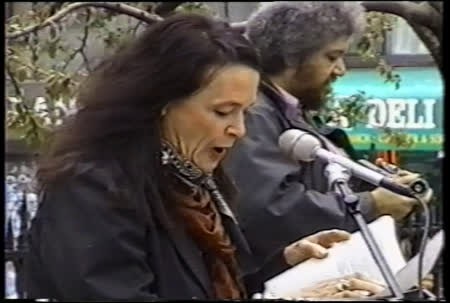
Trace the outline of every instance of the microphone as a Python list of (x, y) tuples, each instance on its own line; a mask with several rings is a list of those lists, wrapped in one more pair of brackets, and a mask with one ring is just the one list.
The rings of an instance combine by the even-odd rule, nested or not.
[[(387, 177), (392, 177), (399, 172), (399, 168), (392, 164), (387, 163), (379, 157), (376, 161), (376, 165), (364, 159), (357, 160), (358, 162), (364, 166), (377, 172)], [(411, 190), (418, 195), (425, 196), (431, 189), (429, 184), (425, 179), (419, 178), (408, 185)], [(389, 165), (387, 169), (380, 167), (384, 163), (386, 163)]]
[[(421, 178), (419, 178), (411, 183), (409, 186), (415, 193), (424, 196), (430, 190), (430, 186), (428, 182), (425, 180)], [(383, 159), (381, 158), (377, 158), (375, 162), (378, 166), (383, 168), (389, 174), (397, 174), (400, 170), (401, 169), (394, 165), (389, 163)]]
[(376, 186), (382, 187), (395, 193), (408, 197), (415, 198), (414, 192), (408, 187), (396, 183), (390, 178), (356, 163), (348, 158), (335, 154), (326, 150), (321, 147), (321, 142), (314, 136), (304, 131), (296, 129), (289, 129), (281, 134), (278, 141), (280, 149), (288, 156), (297, 161), (309, 162), (313, 161), (317, 158), (327, 162), (340, 164), (351, 172), (351, 174)]

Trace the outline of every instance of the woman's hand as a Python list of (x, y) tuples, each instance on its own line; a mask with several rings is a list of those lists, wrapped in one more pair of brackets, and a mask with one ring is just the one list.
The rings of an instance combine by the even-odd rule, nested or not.
[(287, 246), (284, 251), (284, 256), (287, 264), (293, 266), (308, 259), (313, 258), (318, 258), (320, 259), (326, 257), (328, 253), (327, 249), (333, 246), (335, 243), (347, 240), (350, 238), (351, 234), (342, 230), (334, 229), (332, 230), (324, 230), (304, 238)]
[(302, 291), (297, 297), (306, 300), (334, 299), (353, 298), (363, 298), (378, 294), (385, 289), (385, 286), (379, 283), (362, 276), (362, 275), (358, 274), (338, 279), (334, 279), (316, 284), (316, 285)]

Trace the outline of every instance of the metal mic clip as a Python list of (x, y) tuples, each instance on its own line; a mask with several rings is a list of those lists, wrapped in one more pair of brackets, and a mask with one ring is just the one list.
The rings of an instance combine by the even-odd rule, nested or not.
[(392, 177), (393, 175), (380, 167), (364, 159), (361, 159), (357, 162), (364, 166), (381, 174), (388, 177)]
[[(361, 160), (360, 164), (373, 166), (380, 169), (377, 171), (383, 174), (381, 171), (385, 172), (385, 176), (393, 177), (395, 175), (400, 171), (400, 168), (394, 165), (387, 162), (381, 158), (376, 159), (377, 166), (365, 160)], [(414, 181), (408, 185), (414, 193), (423, 196), (425, 196), (430, 189), (431, 189), (429, 183), (421, 178)]]

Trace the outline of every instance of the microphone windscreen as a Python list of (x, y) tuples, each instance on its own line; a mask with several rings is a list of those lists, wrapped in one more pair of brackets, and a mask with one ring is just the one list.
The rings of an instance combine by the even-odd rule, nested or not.
[(309, 162), (314, 160), (315, 156), (314, 152), (317, 148), (321, 146), (320, 142), (317, 138), (310, 134), (304, 131), (296, 129), (289, 129), (281, 134), (279, 138), (279, 146), (284, 153), (289, 157), (295, 160), (300, 161)]

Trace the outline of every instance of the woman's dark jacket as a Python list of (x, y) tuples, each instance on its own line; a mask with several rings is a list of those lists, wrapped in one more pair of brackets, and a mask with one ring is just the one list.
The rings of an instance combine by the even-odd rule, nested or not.
[[(115, 180), (120, 179), (120, 173), (91, 164), (78, 167), (78, 174), (57, 187), (45, 191), (41, 199), (40, 207), (32, 224), (29, 241), (29, 250), (25, 264), (25, 286), (28, 298), (48, 298), (60, 301), (101, 300), (135, 300), (213, 298), (211, 283), (202, 252), (186, 232), (181, 222), (174, 222), (175, 227), (169, 232), (157, 224), (143, 220), (138, 206), (145, 205), (145, 197), (136, 197), (133, 201), (129, 200), (117, 201)], [(248, 246), (238, 227), (229, 217), (222, 215), (223, 223), (237, 249), (237, 254), (249, 295), (262, 291), (263, 282), (287, 267), (283, 260), (281, 250), (272, 256), (262, 268), (256, 268)]]

